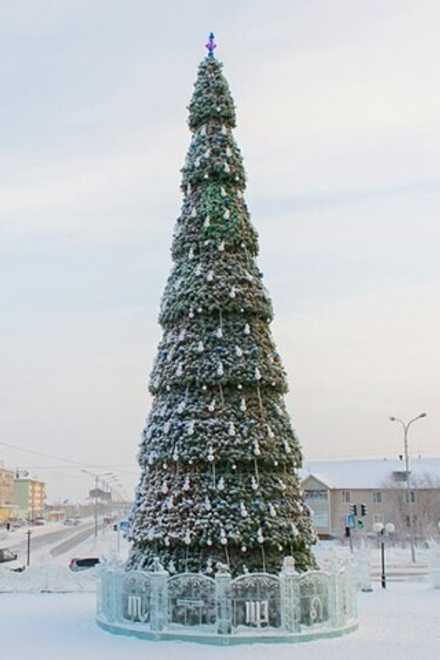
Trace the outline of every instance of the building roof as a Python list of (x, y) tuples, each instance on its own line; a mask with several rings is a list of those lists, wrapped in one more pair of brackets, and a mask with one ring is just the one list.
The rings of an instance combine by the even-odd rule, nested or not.
[[(306, 461), (300, 472), (300, 477), (303, 482), (307, 477), (312, 476), (330, 489), (369, 489), (374, 488), (381, 489), (393, 480), (393, 473), (405, 473), (405, 461), (396, 459), (365, 459), (363, 460), (316, 461)], [(413, 479), (420, 481), (428, 476), (438, 485), (440, 481), (440, 458), (415, 458), (410, 460), (410, 474)]]

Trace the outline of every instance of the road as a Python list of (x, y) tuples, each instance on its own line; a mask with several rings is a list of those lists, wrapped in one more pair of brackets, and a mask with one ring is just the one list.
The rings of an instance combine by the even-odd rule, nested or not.
[(93, 535), (95, 530), (95, 526), (93, 522), (84, 522), (75, 527), (61, 527), (54, 529), (51, 525), (47, 528), (39, 527), (19, 530), (2, 537), (1, 545), (8, 547), (20, 556), (25, 555), (27, 551), (28, 539), (28, 531), (31, 531), (31, 548), (33, 553), (45, 551), (54, 557), (67, 552)]
[(95, 533), (95, 525), (93, 524), (87, 526), (87, 528), (80, 530), (78, 530), (76, 534), (70, 536), (65, 540), (58, 544), (53, 547), (50, 551), (51, 556), (55, 557), (69, 551), (76, 546), (84, 541)]

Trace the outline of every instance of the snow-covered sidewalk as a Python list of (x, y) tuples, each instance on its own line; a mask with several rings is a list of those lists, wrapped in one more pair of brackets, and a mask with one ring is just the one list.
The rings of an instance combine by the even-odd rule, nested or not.
[(86, 593), (66, 594), (0, 594), (1, 658), (31, 657), (35, 660), (74, 660), (89, 658), (96, 660), (120, 660), (125, 657), (134, 660), (205, 660), (208, 654), (211, 660), (268, 660), (275, 658), (298, 660), (388, 660), (393, 657), (409, 660), (433, 660), (440, 657), (440, 629), (438, 624), (440, 612), (440, 591), (431, 588), (428, 580), (414, 582), (392, 583), (385, 592), (375, 586), (373, 593), (359, 593), (360, 630), (343, 638), (292, 645), (254, 645), (235, 647), (207, 647), (202, 645), (172, 642), (153, 642), (108, 634), (95, 625), (95, 594)]

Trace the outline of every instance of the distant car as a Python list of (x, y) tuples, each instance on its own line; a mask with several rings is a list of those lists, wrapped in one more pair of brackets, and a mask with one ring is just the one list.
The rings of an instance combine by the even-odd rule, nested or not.
[(25, 570), (24, 566), (17, 558), (17, 554), (12, 552), (9, 548), (2, 548), (0, 551), (0, 568), (5, 568), (12, 571), (17, 572), (21, 572)]
[(40, 517), (37, 518), (33, 520), (33, 524), (36, 526), (43, 526), (46, 524), (46, 520), (44, 518)]
[(25, 524), (25, 522), (21, 520), (14, 520), (10, 522), (10, 529), (13, 530), (18, 529), (24, 526)]
[(72, 558), (69, 563), (69, 569), (75, 572), (87, 570), (94, 567), (100, 563), (100, 559), (96, 557), (84, 557), (80, 558)]

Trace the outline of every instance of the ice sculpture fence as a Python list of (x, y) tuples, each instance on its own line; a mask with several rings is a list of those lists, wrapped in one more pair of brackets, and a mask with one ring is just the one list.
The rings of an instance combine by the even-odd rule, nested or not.
[(233, 579), (225, 567), (213, 577), (201, 574), (185, 573), (171, 576), (161, 569), (152, 572), (126, 571), (119, 563), (107, 563), (102, 566), (98, 590), (97, 619), (99, 625), (111, 632), (155, 639), (184, 639), (209, 643), (242, 643), (248, 641), (304, 641), (309, 639), (338, 636), (356, 630), (358, 626), (355, 587), (351, 565), (335, 565), (331, 569), (298, 573), (287, 562), (279, 575), (260, 573), (246, 574)]

